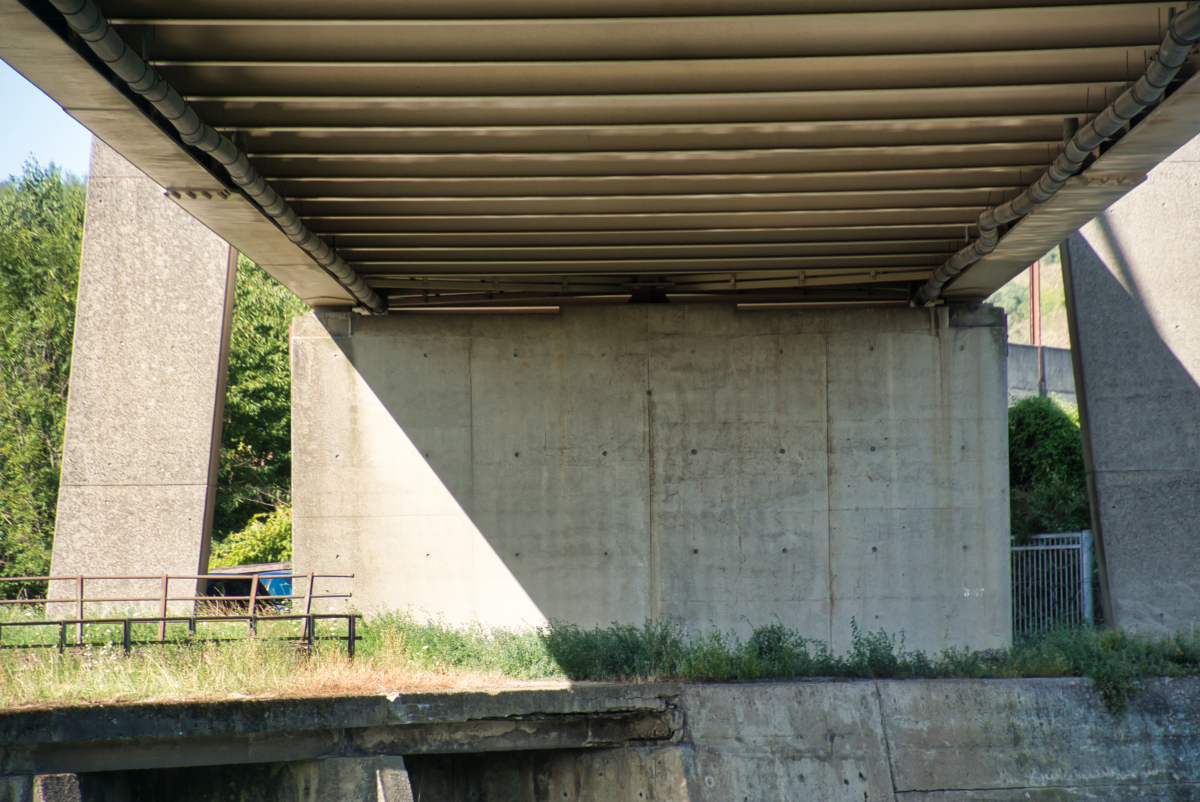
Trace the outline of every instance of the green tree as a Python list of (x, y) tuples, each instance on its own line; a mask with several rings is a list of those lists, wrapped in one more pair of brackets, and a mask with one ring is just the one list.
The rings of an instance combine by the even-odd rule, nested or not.
[[(290, 539), (290, 483), (291, 477), (289, 328), (294, 317), (309, 311), (307, 306), (260, 268), (242, 256), (239, 260), (235, 295), (214, 530), (214, 538), (219, 544), (232, 534), (254, 525), (256, 517), (281, 509), (286, 510)], [(280, 523), (272, 516), (272, 527)]]
[[(53, 164), (45, 168), (30, 160), (21, 174), (0, 190), (0, 379), (0, 576), (41, 575), (48, 574), (57, 498), (69, 376), (85, 195), (83, 182), (63, 175)], [(12, 582), (0, 585), (0, 595), (12, 595), (20, 589)]]
[(1011, 406), (1008, 411), (1011, 532), (1018, 542), (1025, 542), (1033, 534), (1078, 531), (1091, 526), (1080, 430), (1077, 415), (1069, 412), (1049, 398), (1036, 396), (1022, 399)]

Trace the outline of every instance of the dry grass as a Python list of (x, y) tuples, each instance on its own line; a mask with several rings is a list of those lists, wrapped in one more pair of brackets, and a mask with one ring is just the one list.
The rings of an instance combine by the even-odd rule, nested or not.
[[(419, 620), (409, 613), (378, 614), (363, 628), (356, 660), (347, 660), (344, 640), (320, 640), (309, 653), (287, 638), (299, 634), (292, 621), (259, 627), (259, 637), (246, 637), (245, 625), (220, 624), (207, 637), (236, 638), (222, 643), (184, 637), (167, 644), (135, 648), (127, 657), (118, 645), (103, 641), (59, 655), (55, 649), (0, 651), (0, 707), (18, 707), (119, 702), (322, 696), (374, 693), (543, 686), (549, 681), (641, 681), (664, 679), (699, 682), (826, 677), (867, 678), (1089, 676), (1111, 710), (1121, 710), (1146, 676), (1177, 676), (1200, 673), (1200, 635), (1183, 635), (1158, 641), (1114, 631), (1057, 629), (1005, 649), (977, 652), (949, 649), (933, 655), (905, 650), (902, 640), (883, 632), (862, 633), (851, 619), (852, 648), (844, 655), (835, 654), (824, 642), (808, 639), (779, 624), (756, 628), (745, 642), (732, 633), (687, 631), (678, 623), (659, 621), (586, 630), (566, 624), (523, 630), (455, 626), (439, 620)], [(88, 639), (117, 636), (99, 625)], [(322, 636), (339, 635), (337, 625), (321, 628)]]
[(112, 646), (71, 650), (62, 656), (52, 650), (26, 651), (14, 650), (0, 653), (0, 707), (21, 708), (97, 703), (146, 702), (323, 696), (528, 686), (547, 684), (504, 676), (498, 671), (488, 672), (429, 666), (414, 661), (398, 633), (384, 633), (381, 642), (370, 652), (351, 662), (338, 642), (321, 643), (310, 654), (288, 642), (254, 638), (226, 644), (203, 643), (136, 648), (128, 657)]

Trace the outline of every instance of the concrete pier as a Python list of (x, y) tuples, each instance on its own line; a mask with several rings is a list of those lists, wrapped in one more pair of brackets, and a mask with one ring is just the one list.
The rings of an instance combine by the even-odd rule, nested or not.
[(1191, 629), (1200, 623), (1200, 398), (1200, 234), (1200, 138), (1162, 162), (1143, 184), (1069, 239), (1064, 267), (1073, 352), (1078, 355), (1076, 374), (1092, 498), (1093, 522), (1106, 575), (1109, 624), (1158, 636)]
[[(161, 188), (100, 141), (95, 139), (88, 188), (75, 335), (52, 566), (53, 575), (194, 574), (206, 567), (223, 409), (225, 375), (236, 259), (228, 244), (163, 195)], [(158, 582), (92, 584), (87, 595), (156, 596)], [(185, 583), (172, 584), (172, 595), (190, 595)], [(73, 596), (72, 588), (59, 588), (52, 596)]]
[(454, 621), (516, 626), (557, 619), (590, 626), (668, 616), (695, 628), (737, 629), (778, 622), (846, 649), (853, 617), (862, 629), (904, 632), (910, 648), (997, 647), (1010, 641), (1005, 361), (1003, 316), (990, 309), (917, 309), (739, 313), (728, 305), (569, 307), (560, 315), (310, 316), (296, 321), (293, 340), (294, 538), (297, 571), (353, 573), (357, 609), (404, 608)]

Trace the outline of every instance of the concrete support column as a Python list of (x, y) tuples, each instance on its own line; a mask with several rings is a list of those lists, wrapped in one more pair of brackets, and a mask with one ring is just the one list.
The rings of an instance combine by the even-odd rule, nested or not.
[(1064, 249), (1064, 274), (1072, 346), (1088, 464), (1093, 522), (1101, 564), (1107, 623), (1157, 636), (1187, 629), (1200, 622), (1200, 413), (1200, 228), (1200, 142), (1198, 138), (1156, 168), (1145, 183), (1071, 237)]
[[(194, 574), (207, 567), (237, 254), (227, 244), (166, 197), (160, 187), (97, 139), (93, 148), (87, 199), (73, 356), (52, 567), (53, 575)], [(153, 596), (160, 592), (157, 581), (88, 586), (88, 595)], [(187, 583), (171, 584), (172, 595), (190, 595)], [(52, 596), (74, 595), (70, 587), (57, 587)]]

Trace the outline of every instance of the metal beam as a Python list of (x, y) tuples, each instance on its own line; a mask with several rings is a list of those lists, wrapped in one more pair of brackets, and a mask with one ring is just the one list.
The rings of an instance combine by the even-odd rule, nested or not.
[(948, 298), (967, 299), (985, 296), (1014, 277), (1049, 250), (1138, 186), (1150, 170), (1200, 134), (1200, 75), (1186, 82), (1080, 175), (1070, 180), (1056, 196), (1023, 219), (1001, 239), (996, 249), (963, 272), (945, 291)]
[(166, 189), (179, 193), (173, 200), (309, 303), (324, 305), (345, 305), (353, 302), (352, 296), (289, 240), (247, 200), (230, 192), (231, 186), (211, 172), (171, 133), (153, 123), (135, 101), (121, 92), (55, 32), (16, 0), (0, 0), (0, 51), (5, 61), (54, 99), (67, 112)]

